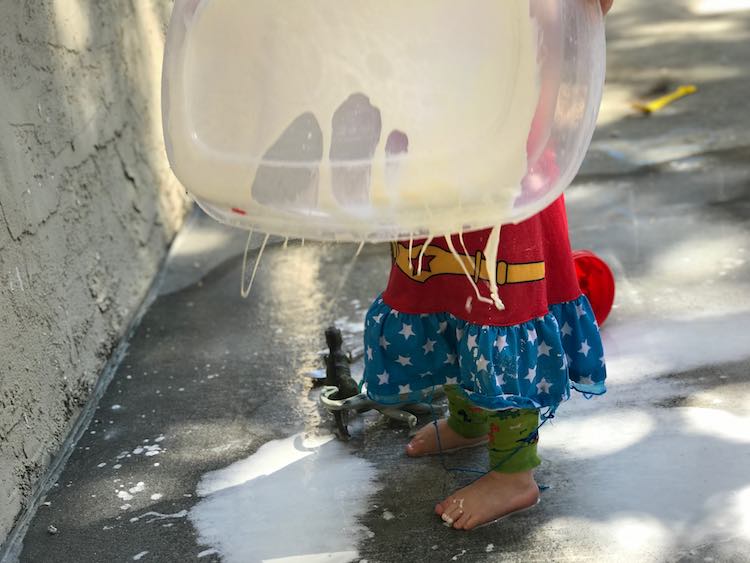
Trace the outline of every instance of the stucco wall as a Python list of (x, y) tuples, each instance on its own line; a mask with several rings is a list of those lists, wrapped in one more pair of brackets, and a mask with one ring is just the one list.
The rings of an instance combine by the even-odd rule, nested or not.
[(160, 71), (164, 34), (171, 6), (170, 0), (0, 0), (0, 544), (6, 537), (37, 482), (71, 428), (109, 356), (147, 292), (173, 233), (181, 222), (187, 204), (165, 161), (160, 125)]

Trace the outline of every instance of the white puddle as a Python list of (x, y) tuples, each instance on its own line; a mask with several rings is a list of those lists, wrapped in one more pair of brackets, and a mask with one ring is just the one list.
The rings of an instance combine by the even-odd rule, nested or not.
[(289, 438), (270, 442), (262, 446), (255, 454), (224, 469), (206, 474), (199, 483), (197, 493), (204, 498), (189, 512), (189, 518), (198, 531), (200, 543), (217, 550), (227, 563), (273, 562), (282, 563), (348, 562), (357, 557), (357, 545), (369, 531), (357, 521), (368, 512), (370, 496), (379, 489), (374, 468), (369, 462), (353, 455), (347, 447), (330, 436), (314, 437), (298, 434)]

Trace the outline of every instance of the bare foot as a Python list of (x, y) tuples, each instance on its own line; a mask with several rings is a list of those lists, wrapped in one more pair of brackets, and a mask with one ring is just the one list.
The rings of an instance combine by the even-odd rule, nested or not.
[[(464, 448), (476, 446), (487, 442), (487, 436), (482, 436), (478, 438), (464, 438), (458, 434), (448, 426), (446, 419), (442, 419), (437, 422), (437, 432), (433, 423), (428, 424), (419, 430), (406, 447), (406, 454), (412, 457), (417, 457), (439, 453), (441, 448), (443, 452), (449, 452)], [(440, 447), (438, 444), (437, 435), (438, 431), (440, 436)]]
[(539, 490), (531, 471), (511, 474), (505, 474), (493, 471), (482, 477), (470, 485), (458, 491), (440, 503), (436, 505), (435, 510), (445, 523), (456, 529), (468, 530), (493, 521), (517, 511), (532, 507), (539, 501)]

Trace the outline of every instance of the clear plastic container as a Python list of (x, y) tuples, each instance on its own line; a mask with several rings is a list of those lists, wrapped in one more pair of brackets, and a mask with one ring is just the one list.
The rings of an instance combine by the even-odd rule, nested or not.
[(170, 162), (179, 180), (206, 211), (221, 222), (274, 234), (324, 240), (378, 241), (444, 234), (518, 222), (540, 211), (562, 193), (579, 168), (592, 135), (601, 98), (605, 66), (604, 29), (599, 3), (591, 0), (283, 0), (176, 0), (168, 35), (163, 78), (164, 131)]

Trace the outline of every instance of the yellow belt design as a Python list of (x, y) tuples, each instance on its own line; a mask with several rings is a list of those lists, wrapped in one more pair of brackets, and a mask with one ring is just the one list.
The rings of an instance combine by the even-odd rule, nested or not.
[[(403, 273), (413, 280), (422, 283), (433, 276), (442, 275), (465, 275), (464, 268), (473, 278), (475, 282), (482, 280), (489, 281), (487, 266), (487, 260), (482, 251), (477, 251), (473, 256), (459, 253), (457, 257), (450, 252), (436, 246), (428, 245), (423, 254), (425, 264), (419, 274), (418, 265), (423, 245), (414, 245), (409, 254), (409, 249), (396, 242), (392, 242), (392, 253), (394, 262)], [(528, 263), (508, 263), (504, 261), (498, 261), (496, 267), (496, 279), (498, 285), (525, 283), (543, 280), (545, 276), (545, 265), (544, 261)]]

